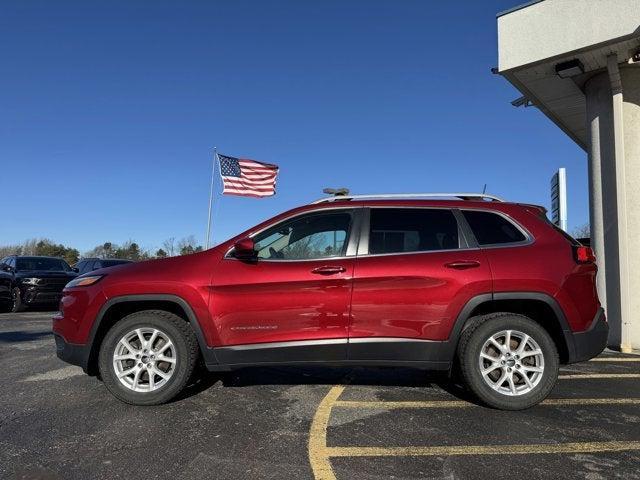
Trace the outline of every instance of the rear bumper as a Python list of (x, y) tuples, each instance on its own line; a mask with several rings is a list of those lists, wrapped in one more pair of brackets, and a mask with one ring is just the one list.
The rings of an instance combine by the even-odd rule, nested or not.
[(583, 332), (570, 334), (573, 346), (569, 353), (569, 363), (574, 363), (588, 360), (600, 354), (606, 348), (608, 338), (609, 328), (604, 311), (601, 307), (597, 313), (589, 329)]
[(54, 335), (56, 346), (56, 355), (62, 360), (73, 365), (82, 367), (86, 374), (88, 373), (88, 369), (90, 350), (89, 345), (85, 345), (68, 343), (62, 336), (54, 333)]

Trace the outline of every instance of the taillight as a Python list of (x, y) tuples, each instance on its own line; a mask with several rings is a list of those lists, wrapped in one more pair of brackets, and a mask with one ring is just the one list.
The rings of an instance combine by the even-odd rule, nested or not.
[(582, 264), (590, 263), (594, 263), (596, 259), (595, 255), (593, 251), (590, 247), (582, 246), (574, 246), (574, 257), (576, 262)]

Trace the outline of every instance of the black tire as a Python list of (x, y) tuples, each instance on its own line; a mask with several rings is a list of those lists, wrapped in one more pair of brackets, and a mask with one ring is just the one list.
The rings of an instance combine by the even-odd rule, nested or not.
[[(494, 313), (474, 318), (462, 334), (458, 348), (458, 364), (463, 382), (469, 391), (481, 402), (490, 407), (505, 410), (520, 410), (532, 407), (546, 398), (557, 382), (559, 363), (556, 345), (546, 330), (531, 319), (523, 315), (510, 313)], [(507, 393), (502, 393), (491, 387), (482, 375), (480, 363), (480, 354), (485, 343), (494, 335), (505, 330), (515, 330), (530, 336), (540, 348), (544, 362), (544, 368), (539, 380), (529, 392), (511, 396)], [(518, 372), (517, 381), (524, 387), (524, 381)], [(517, 373), (515, 365), (512, 372)], [(504, 372), (501, 366), (498, 372)], [(500, 379), (496, 379), (494, 383), (499, 383)]]
[(0, 313), (7, 313), (12, 311), (13, 303), (12, 301), (7, 301), (9, 302), (0, 303)]
[(15, 287), (13, 291), (13, 303), (11, 307), (11, 312), (14, 313), (21, 312), (26, 310), (26, 307), (22, 301), (20, 291), (18, 287)]
[[(198, 343), (190, 324), (174, 314), (160, 310), (147, 310), (130, 314), (119, 321), (108, 331), (101, 345), (99, 355), (99, 371), (105, 385), (114, 396), (123, 402), (136, 405), (157, 405), (168, 402), (181, 392), (191, 378), (199, 356), (199, 350)], [(165, 384), (156, 390), (145, 392), (137, 392), (123, 385), (118, 378), (113, 363), (113, 356), (116, 348), (121, 338), (137, 328), (155, 328), (166, 334), (175, 346), (176, 364), (172, 374)]]

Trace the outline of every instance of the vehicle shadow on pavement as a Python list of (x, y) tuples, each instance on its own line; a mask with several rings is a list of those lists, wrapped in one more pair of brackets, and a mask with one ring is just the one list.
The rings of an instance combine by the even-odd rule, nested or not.
[(461, 400), (477, 403), (474, 397), (443, 373), (431, 372), (411, 368), (341, 367), (249, 367), (233, 371), (219, 373), (209, 372), (201, 372), (193, 383), (188, 386), (175, 401), (201, 393), (220, 381), (224, 388), (242, 388), (263, 385), (342, 385), (414, 388), (424, 390), (442, 390)]
[(38, 331), (34, 332), (20, 331), (0, 332), (0, 343), (9, 343), (28, 342), (38, 340), (44, 337), (52, 335), (52, 333), (49, 329), (44, 331)]

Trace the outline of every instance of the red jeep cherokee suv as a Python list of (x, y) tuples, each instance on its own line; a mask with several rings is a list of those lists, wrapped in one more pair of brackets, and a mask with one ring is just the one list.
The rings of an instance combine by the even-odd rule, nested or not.
[(548, 222), (543, 207), (499, 201), (496, 197), (473, 194), (451, 194), (446, 198), (384, 198), (371, 196), (333, 197), (283, 213), (209, 250), (195, 254), (97, 270), (71, 281), (64, 290), (60, 311), (53, 320), (58, 357), (102, 378), (107, 388), (120, 400), (144, 406), (169, 401), (185, 387), (200, 359), (211, 372), (257, 365), (404, 366), (457, 373), (469, 390), (488, 406), (513, 410), (527, 408), (543, 400), (556, 383), (559, 365), (586, 360), (600, 353), (607, 343), (608, 326), (596, 292), (594, 254)]

